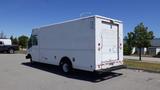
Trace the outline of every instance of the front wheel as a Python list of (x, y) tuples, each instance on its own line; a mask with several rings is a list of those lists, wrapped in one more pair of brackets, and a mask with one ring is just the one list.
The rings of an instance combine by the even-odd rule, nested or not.
[(34, 64), (35, 63), (32, 59), (31, 57), (30, 59), (30, 64)]
[(66, 62), (62, 62), (60, 66), (61, 70), (65, 73), (67, 74), (71, 72), (72, 71), (72, 67), (70, 63), (65, 61)]

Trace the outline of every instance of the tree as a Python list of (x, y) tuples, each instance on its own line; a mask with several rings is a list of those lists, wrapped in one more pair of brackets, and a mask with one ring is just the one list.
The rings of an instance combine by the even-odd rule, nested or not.
[(10, 39), (13, 43), (13, 39), (14, 39), (12, 35), (10, 38)]
[(124, 41), (125, 39), (124, 48), (124, 55), (130, 55), (132, 52), (132, 50), (134, 46), (133, 42), (134, 44), (133, 40), (134, 36), (134, 33), (133, 32), (129, 32), (127, 35), (126, 37), (125, 35)]
[(126, 43), (124, 43), (124, 49), (123, 47), (124, 55), (130, 55), (132, 52), (132, 48), (130, 48), (130, 46)]
[(13, 40), (12, 44), (14, 45), (18, 45), (19, 43), (17, 38), (16, 36)]
[(28, 37), (24, 35), (23, 35), (18, 38), (19, 44), (21, 48), (26, 48), (27, 47)]
[(13, 45), (18, 45), (19, 42), (18, 41), (17, 37), (15, 37), (11, 36), (10, 38), (12, 42)]
[(148, 30), (148, 27), (145, 27), (143, 23), (141, 23), (135, 27), (134, 32), (131, 32), (132, 37), (133, 35), (132, 40), (133, 38), (132, 42), (133, 46), (137, 47), (139, 50), (139, 60), (141, 60), (141, 49), (145, 47), (149, 47), (151, 45), (150, 41), (154, 38), (153, 32)]

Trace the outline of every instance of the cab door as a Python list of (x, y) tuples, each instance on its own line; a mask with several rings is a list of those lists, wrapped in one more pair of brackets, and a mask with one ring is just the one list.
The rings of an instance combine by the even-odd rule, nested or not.
[(27, 45), (29, 46), (28, 53), (31, 54), (32, 60), (35, 61), (39, 61), (39, 48), (38, 39), (38, 35), (34, 34), (35, 35), (31, 35), (29, 42), (31, 45)]

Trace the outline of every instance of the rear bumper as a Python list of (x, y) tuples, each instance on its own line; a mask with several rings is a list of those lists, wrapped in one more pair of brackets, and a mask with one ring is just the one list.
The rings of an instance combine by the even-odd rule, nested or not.
[(96, 72), (108, 72), (116, 70), (123, 69), (127, 67), (124, 65), (118, 65), (120, 66), (116, 66), (109, 68), (97, 70), (94, 71)]

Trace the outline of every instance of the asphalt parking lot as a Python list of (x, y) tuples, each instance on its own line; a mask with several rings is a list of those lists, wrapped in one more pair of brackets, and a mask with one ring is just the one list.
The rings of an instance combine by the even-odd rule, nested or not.
[(59, 71), (57, 67), (56, 66), (41, 64), (37, 63), (32, 65), (24, 57), (26, 56), (22, 54), (0, 54), (0, 90), (160, 90), (160, 74), (158, 73), (152, 73), (135, 70), (124, 69), (115, 71), (111, 73), (106, 73), (102, 75), (96, 76), (91, 73), (82, 71), (77, 71), (75, 72), (71, 75), (65, 75)]

